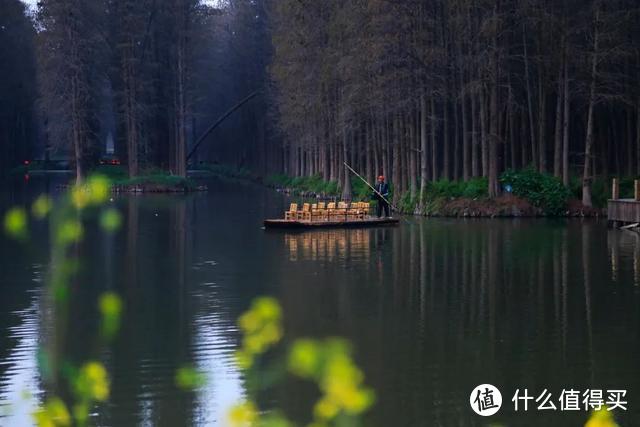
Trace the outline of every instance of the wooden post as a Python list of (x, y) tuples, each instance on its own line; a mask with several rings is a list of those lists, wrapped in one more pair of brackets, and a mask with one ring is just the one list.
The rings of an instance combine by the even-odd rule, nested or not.
[(636, 180), (638, 179), (634, 180), (634, 200), (636, 201), (640, 201), (640, 180)]
[(611, 199), (615, 200), (619, 199), (619, 182), (618, 178), (613, 178), (612, 183), (612, 188)]

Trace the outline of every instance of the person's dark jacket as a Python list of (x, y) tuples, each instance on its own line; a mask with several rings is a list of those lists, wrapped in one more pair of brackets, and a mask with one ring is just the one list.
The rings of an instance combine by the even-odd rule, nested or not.
[(383, 202), (385, 201), (380, 197), (379, 192), (383, 197), (388, 199), (389, 195), (389, 186), (386, 182), (384, 183), (376, 183), (375, 187), (374, 187), (378, 193), (374, 192), (373, 197), (374, 199)]

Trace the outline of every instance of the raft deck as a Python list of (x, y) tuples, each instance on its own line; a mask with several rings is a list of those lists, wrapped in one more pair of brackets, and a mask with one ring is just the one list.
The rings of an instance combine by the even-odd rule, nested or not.
[(396, 225), (400, 222), (398, 218), (383, 218), (370, 217), (362, 219), (336, 219), (315, 221), (303, 220), (268, 219), (264, 221), (264, 228), (295, 229), (307, 229), (330, 228), (352, 228), (367, 227), (390, 226)]

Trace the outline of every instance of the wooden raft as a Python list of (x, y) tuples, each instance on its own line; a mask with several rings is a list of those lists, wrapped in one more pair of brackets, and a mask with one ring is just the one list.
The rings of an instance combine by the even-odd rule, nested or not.
[(397, 225), (399, 222), (399, 218), (380, 218), (370, 217), (372, 218), (339, 220), (333, 219), (316, 221), (292, 219), (268, 219), (264, 221), (265, 228), (296, 229), (308, 229), (331, 228), (349, 228), (366, 227), (389, 226)]

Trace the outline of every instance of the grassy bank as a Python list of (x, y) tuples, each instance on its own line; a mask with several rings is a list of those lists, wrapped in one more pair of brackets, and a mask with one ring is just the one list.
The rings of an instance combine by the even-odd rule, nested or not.
[[(342, 194), (337, 181), (324, 181), (320, 174), (308, 177), (290, 177), (283, 174), (269, 175), (265, 180), (265, 184), (271, 187), (283, 190), (297, 196), (306, 197), (317, 197), (326, 198), (338, 197)], [(353, 201), (365, 201), (369, 199), (371, 194), (371, 189), (358, 178), (352, 176), (351, 181)]]
[[(408, 192), (394, 198), (399, 209), (405, 213), (435, 216), (601, 216), (607, 200), (610, 196), (610, 187), (603, 179), (595, 180), (592, 187), (593, 208), (588, 208), (581, 205), (581, 180), (575, 176), (570, 182), (570, 186), (564, 186), (561, 180), (549, 174), (543, 174), (529, 168), (517, 171), (507, 170), (499, 177), (503, 195), (490, 200), (487, 191), (488, 184), (486, 178), (475, 178), (468, 181), (451, 181), (444, 179), (428, 182), (423, 194)], [(265, 180), (268, 185), (285, 190), (296, 196), (307, 197), (339, 197), (341, 192), (337, 182), (324, 181), (319, 175), (308, 177), (291, 177), (284, 175), (272, 175)], [(354, 200), (366, 200), (370, 198), (371, 190), (357, 178), (352, 178)], [(631, 197), (633, 190), (633, 178), (621, 179), (621, 197)]]
[(139, 175), (135, 177), (129, 177), (126, 168), (122, 166), (108, 165), (102, 165), (95, 168), (94, 172), (108, 177), (116, 191), (121, 191), (126, 192), (131, 191), (154, 192), (175, 192), (196, 191), (200, 189), (195, 180), (174, 175), (164, 170), (153, 168), (143, 169)]

